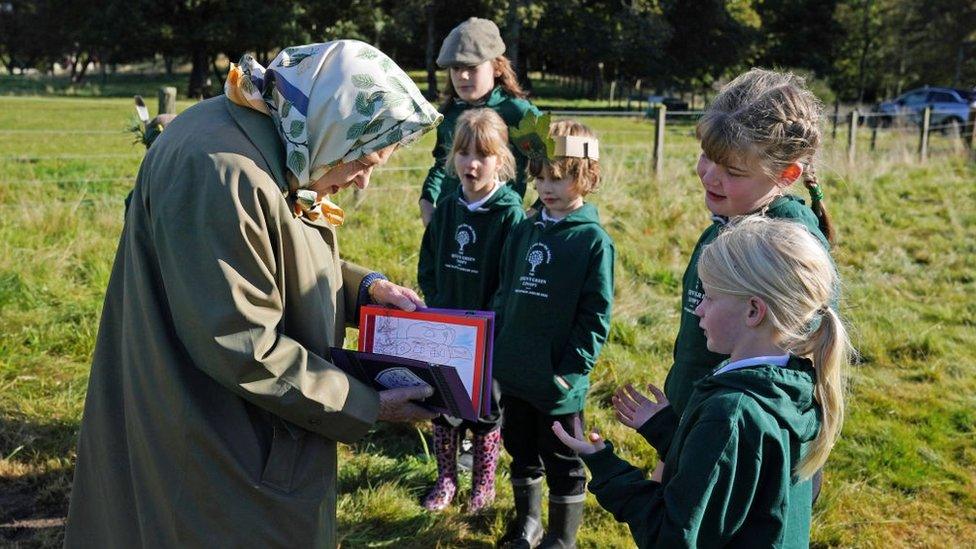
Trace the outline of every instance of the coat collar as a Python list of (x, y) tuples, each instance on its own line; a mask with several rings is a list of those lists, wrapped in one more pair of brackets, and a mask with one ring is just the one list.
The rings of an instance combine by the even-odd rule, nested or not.
[(268, 116), (235, 104), (225, 98), (224, 103), (234, 121), (240, 126), (244, 133), (258, 150), (271, 170), (270, 174), (283, 192), (289, 189), (285, 173), (285, 149), (274, 127), (273, 120)]
[[(240, 126), (244, 133), (257, 149), (269, 167), (271, 175), (283, 193), (287, 194), (289, 188), (286, 177), (285, 158), (285, 150), (277, 133), (271, 118), (254, 110), (236, 105), (225, 98), (225, 105), (233, 120)], [(306, 216), (298, 216), (301, 221), (308, 225), (323, 229), (330, 233), (335, 230), (324, 220), (324, 216), (313, 221)], [(289, 196), (287, 199), (290, 205), (294, 199)]]

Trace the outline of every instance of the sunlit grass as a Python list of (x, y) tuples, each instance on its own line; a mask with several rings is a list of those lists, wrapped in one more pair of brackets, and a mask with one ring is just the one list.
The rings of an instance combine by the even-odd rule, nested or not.
[[(829, 142), (820, 171), (840, 234), (834, 253), (845, 281), (842, 310), (851, 322), (863, 362), (852, 370), (849, 414), (843, 436), (827, 466), (825, 493), (815, 509), (813, 544), (820, 546), (970, 546), (976, 543), (976, 298), (976, 171), (945, 137), (933, 136), (933, 158), (918, 165), (911, 136), (880, 135), (875, 156), (868, 155), (869, 143), (858, 142), (860, 160), (849, 165), (842, 131), (836, 142)], [(122, 221), (122, 201), (137, 171), (142, 151), (123, 130), (132, 110), (128, 99), (44, 99), (0, 97), (0, 502), (0, 524), (17, 519), (64, 516), (94, 335)], [(650, 171), (651, 125), (638, 119), (588, 119), (605, 145), (603, 189), (592, 197), (618, 249), (615, 313), (609, 342), (594, 373), (587, 415), (633, 462), (650, 467), (657, 457), (640, 439), (612, 421), (608, 397), (620, 383), (661, 382), (667, 370), (677, 323), (681, 276), (696, 238), (709, 223), (693, 168), (697, 150), (688, 125), (673, 124), (668, 134), (664, 174), (655, 179)], [(496, 508), (472, 518), (457, 509), (432, 517), (418, 503), (436, 472), (414, 427), (382, 426), (357, 444), (340, 449), (339, 531), (343, 546), (406, 547), (491, 546), (512, 506), (504, 458)], [(431, 137), (396, 155), (387, 170), (378, 172), (359, 207), (351, 195), (340, 198), (350, 215), (341, 232), (343, 257), (379, 269), (400, 283), (415, 285), (417, 250), (422, 232), (416, 209), (420, 185), (430, 161)], [(581, 544), (588, 547), (628, 546), (629, 534), (590, 499)], [(59, 544), (59, 529), (0, 530), (0, 534), (43, 546)], [(864, 128), (858, 140), (870, 139)]]

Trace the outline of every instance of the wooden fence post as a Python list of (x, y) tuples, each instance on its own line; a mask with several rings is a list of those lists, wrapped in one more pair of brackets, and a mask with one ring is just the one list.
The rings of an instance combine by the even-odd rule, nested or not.
[(971, 106), (970, 108), (967, 125), (966, 127), (968, 131), (963, 133), (966, 145), (970, 152), (971, 158), (976, 159), (976, 106)]
[(665, 128), (666, 120), (666, 114), (667, 108), (663, 103), (657, 105), (655, 124), (653, 159), (653, 171), (656, 178), (661, 177), (663, 166)]
[(836, 140), (837, 127), (838, 123), (839, 111), (839, 100), (835, 99), (833, 116), (832, 117), (832, 128), (831, 139)]
[(925, 106), (923, 113), (918, 150), (919, 160), (924, 163), (927, 160), (930, 123), (931, 117), (931, 106)]
[(857, 132), (859, 120), (859, 111), (855, 108), (849, 115), (848, 144), (848, 160), (851, 164), (855, 161)]
[(168, 87), (161, 87), (158, 92), (158, 114), (176, 114), (176, 109), (175, 103), (176, 101), (176, 88), (167, 86)]
[(876, 144), (878, 129), (878, 125), (881, 121), (875, 120), (872, 126), (870, 145), (870, 150), (873, 152), (876, 148)]

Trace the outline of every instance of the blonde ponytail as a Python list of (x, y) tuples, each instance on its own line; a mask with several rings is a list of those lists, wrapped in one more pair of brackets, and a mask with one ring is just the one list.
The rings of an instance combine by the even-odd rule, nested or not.
[(844, 415), (845, 369), (853, 352), (846, 329), (838, 313), (828, 305), (836, 299), (839, 286), (838, 276), (828, 253), (808, 230), (798, 223), (755, 215), (733, 220), (714, 242), (703, 248), (699, 264), (699, 276), (707, 291), (728, 295), (761, 297), (767, 306), (767, 319), (779, 337), (779, 344), (792, 354), (812, 360), (816, 376), (813, 398), (820, 407), (821, 426), (818, 434), (796, 466), (794, 472), (801, 479), (809, 478), (824, 464), (840, 433)]
[(845, 367), (851, 360), (852, 350), (846, 328), (836, 312), (831, 307), (825, 307), (820, 314), (819, 325), (802, 346), (794, 351), (812, 359), (816, 369), (815, 398), (821, 409), (821, 427), (818, 435), (796, 467), (794, 473), (801, 479), (809, 478), (824, 465), (836, 441), (839, 437), (845, 413), (845, 377), (843, 373)]

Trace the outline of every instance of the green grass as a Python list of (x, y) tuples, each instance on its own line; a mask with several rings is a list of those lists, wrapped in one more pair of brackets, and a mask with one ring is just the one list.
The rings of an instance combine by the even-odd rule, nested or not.
[[(875, 156), (867, 155), (869, 131), (860, 132), (860, 161), (848, 166), (842, 131), (828, 147), (820, 173), (826, 184), (828, 205), (841, 233), (834, 253), (846, 284), (843, 306), (864, 361), (851, 370), (850, 410), (842, 438), (827, 465), (825, 490), (815, 509), (812, 537), (815, 546), (973, 546), (976, 542), (976, 292), (976, 169), (943, 137), (933, 136), (933, 157), (925, 164), (914, 163), (914, 135), (882, 134)], [(64, 517), (93, 340), (122, 220), (122, 201), (137, 171), (142, 151), (123, 130), (131, 112), (130, 99), (0, 97), (0, 526), (0, 540), (32, 546), (57, 546), (62, 528), (38, 523), (12, 528), (13, 521)], [(587, 414), (625, 456), (640, 465), (651, 466), (657, 457), (639, 438), (612, 421), (608, 397), (619, 384), (663, 381), (677, 324), (681, 274), (699, 233), (709, 223), (693, 167), (698, 152), (688, 125), (670, 125), (663, 177), (654, 180), (650, 172), (651, 125), (641, 120), (587, 119), (604, 143), (604, 188), (592, 197), (618, 247), (615, 314), (610, 339), (596, 369)], [(503, 528), (512, 503), (504, 458), (497, 506), (480, 517), (469, 517), (455, 509), (435, 516), (424, 512), (417, 502), (436, 475), (433, 460), (425, 455), (419, 432), (429, 435), (429, 426), (381, 425), (363, 440), (340, 449), (339, 531), (344, 547), (488, 547)], [(351, 195), (340, 200), (350, 211), (342, 233), (344, 257), (384, 271), (393, 279), (413, 286), (421, 226), (415, 210), (420, 184), (430, 161), (431, 137), (396, 155), (388, 169), (376, 173), (364, 203), (354, 208)], [(580, 542), (583, 547), (628, 547), (630, 535), (590, 498)]]

